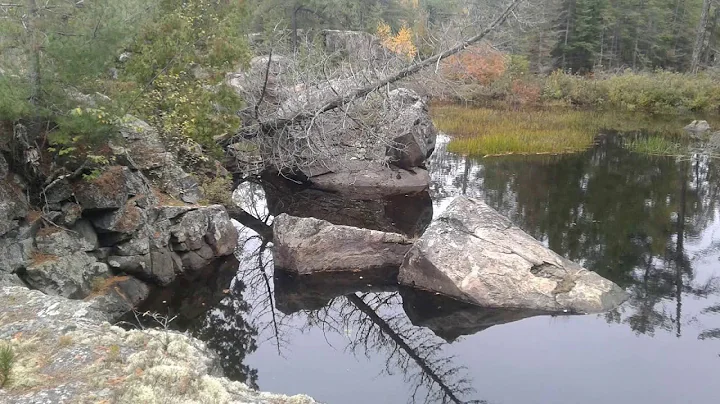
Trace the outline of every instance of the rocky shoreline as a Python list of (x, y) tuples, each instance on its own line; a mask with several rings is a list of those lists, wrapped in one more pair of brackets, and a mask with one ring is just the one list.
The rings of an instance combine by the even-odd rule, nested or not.
[(55, 403), (107, 403), (148, 404), (173, 402), (182, 403), (236, 403), (311, 404), (317, 402), (305, 395), (289, 396), (258, 392), (239, 382), (231, 381), (224, 377), (216, 355), (201, 341), (177, 332), (165, 330), (139, 330), (127, 331), (105, 321), (108, 314), (95, 308), (91, 302), (72, 300), (57, 296), (50, 296), (21, 287), (0, 287), (0, 300), (3, 304), (0, 314), (0, 341), (6, 341), (17, 355), (8, 383), (0, 390), (0, 402), (22, 404)]

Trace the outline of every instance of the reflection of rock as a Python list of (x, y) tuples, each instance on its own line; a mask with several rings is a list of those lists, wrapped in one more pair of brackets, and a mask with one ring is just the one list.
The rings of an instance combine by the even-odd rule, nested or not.
[(303, 310), (318, 310), (326, 306), (334, 298), (357, 292), (378, 292), (393, 291), (397, 289), (397, 268), (379, 268), (371, 270), (346, 272), (327, 274), (317, 274), (301, 276), (282, 270), (276, 269), (274, 275), (274, 292), (276, 308), (287, 315)]
[(496, 325), (504, 324), (539, 315), (550, 314), (546, 312), (533, 310), (509, 309), (481, 307), (459, 301), (428, 292), (401, 287), (400, 292), (403, 299), (403, 307), (411, 322), (415, 325), (429, 328), (438, 336), (451, 343), (461, 336), (474, 334)]
[(554, 253), (481, 201), (458, 196), (413, 246), (406, 256), (400, 271), (399, 280), (402, 284), (438, 293), (481, 306), (504, 308), (519, 308), (557, 312), (592, 313), (607, 311), (617, 306), (627, 298), (625, 292), (615, 284)]
[[(224, 298), (238, 267), (238, 260), (232, 255), (214, 261), (193, 279), (182, 277), (165, 287), (155, 289), (151, 297), (143, 302), (137, 310), (144, 312), (148, 311), (178, 317), (173, 325), (182, 328), (199, 328), (202, 324), (203, 315)], [(134, 320), (134, 316), (129, 316), (128, 321)], [(189, 325), (200, 320), (199, 324)]]
[(273, 229), (275, 235), (273, 253), (274, 260), (276, 267), (302, 274), (350, 270), (359, 270), (399, 266), (411, 243), (406, 237), (395, 233), (389, 233), (347, 226), (334, 225), (326, 221), (310, 218), (299, 218), (282, 214), (275, 219)]
[(275, 216), (284, 213), (299, 217), (312, 217), (336, 224), (404, 234), (413, 237), (421, 234), (429, 224), (432, 219), (432, 201), (428, 192), (393, 196), (381, 199), (369, 200), (360, 200), (350, 199), (341, 195), (308, 188), (302, 189), (293, 187), (292, 182), (285, 180), (278, 176), (267, 176), (263, 184), (266, 191), (270, 213)]

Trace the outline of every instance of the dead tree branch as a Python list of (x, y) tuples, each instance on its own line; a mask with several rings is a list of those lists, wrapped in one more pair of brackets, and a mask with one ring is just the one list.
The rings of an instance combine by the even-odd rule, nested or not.
[[(240, 134), (247, 139), (260, 135), (269, 136), (278, 131), (302, 121), (315, 118), (320, 114), (336, 109), (368, 95), (382, 88), (414, 74), (427, 67), (435, 65), (444, 59), (458, 53), (473, 44), (478, 42), (505, 22), (523, 0), (514, 0), (488, 27), (478, 34), (463, 41), (459, 44), (438, 54), (434, 55), (403, 69), (396, 73), (383, 79), (353, 91), (346, 95), (337, 97), (314, 109), (299, 112), (290, 118), (277, 118), (245, 127)], [(226, 146), (231, 143), (233, 137), (227, 137), (219, 140), (220, 145)]]

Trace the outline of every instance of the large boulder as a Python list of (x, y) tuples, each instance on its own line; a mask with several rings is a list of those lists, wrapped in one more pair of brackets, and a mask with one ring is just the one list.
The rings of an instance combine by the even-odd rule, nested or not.
[(407, 237), (398, 234), (331, 224), (329, 222), (312, 218), (300, 218), (282, 214), (274, 220), (273, 229), (275, 236), (273, 254), (275, 266), (299, 274), (308, 274), (318, 272), (343, 271), (356, 271), (380, 268), (398, 268), (411, 243)]
[(70, 298), (79, 299), (87, 297), (101, 281), (109, 276), (108, 266), (98, 261), (93, 257), (83, 252), (76, 252), (62, 256), (38, 255), (22, 276), (27, 283), (34, 288), (50, 295), (56, 295)]
[(481, 201), (464, 197), (457, 197), (450, 205), (416, 242), (405, 257), (399, 276), (399, 283), (486, 307), (527, 309), (551, 312), (584, 313), (599, 313), (615, 308), (626, 299), (626, 293), (612, 282), (556, 254)]

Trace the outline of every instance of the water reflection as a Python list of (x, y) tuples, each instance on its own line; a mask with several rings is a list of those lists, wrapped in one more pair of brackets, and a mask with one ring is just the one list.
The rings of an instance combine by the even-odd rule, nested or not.
[[(720, 304), (716, 275), (720, 273), (720, 216), (717, 203), (720, 191), (720, 164), (698, 154), (690, 159), (648, 158), (627, 153), (610, 137), (603, 137), (596, 148), (577, 155), (475, 160), (446, 153), (441, 139), (431, 162), (432, 201), (427, 194), (404, 196), (396, 201), (346, 201), (335, 195), (301, 189), (255, 177), (241, 184), (234, 196), (239, 209), (232, 215), (241, 222), (237, 260), (192, 282), (183, 281), (160, 293), (145, 307), (179, 317), (171, 326), (191, 331), (220, 353), (226, 374), (233, 379), (281, 393), (307, 393), (327, 402), (471, 402), (477, 395), (514, 403), (507, 397), (520, 397), (519, 402), (591, 402), (590, 397), (565, 396), (547, 389), (546, 373), (563, 374), (563, 368), (576, 368), (605, 375), (617, 372), (618, 365), (592, 360), (591, 349), (578, 359), (565, 346), (606, 339), (613, 345), (601, 353), (633, 368), (644, 364), (622, 350), (640, 350), (622, 337), (630, 330), (640, 336), (691, 338), (695, 342), (720, 338)], [(588, 316), (542, 319), (539, 312), (482, 309), (396, 286), (397, 269), (298, 278), (272, 268), (272, 217), (283, 212), (326, 219), (333, 222), (415, 234), (423, 230), (434, 213), (439, 213), (458, 193), (482, 198), (553, 250), (622, 285), (632, 298), (617, 310), (598, 317)], [(627, 379), (650, 380), (660, 396), (668, 392), (640, 370)], [(697, 354), (684, 338), (679, 355), (690, 357)], [(581, 395), (589, 385), (563, 382), (563, 388), (577, 385)], [(508, 388), (511, 380), (528, 389)], [(659, 367), (653, 362), (650, 369), (673, 367), (672, 362)], [(651, 358), (663, 357), (656, 347)], [(542, 357), (545, 350), (556, 356)], [(359, 361), (373, 366), (358, 366)], [(536, 362), (542, 369), (533, 371)]]
[[(683, 298), (708, 298), (718, 291), (718, 280), (710, 266), (701, 262), (703, 254), (716, 255), (718, 250), (697, 251), (696, 244), (703, 244), (703, 236), (719, 227), (717, 215), (720, 192), (720, 163), (698, 153), (689, 158), (649, 157), (631, 153), (623, 148), (615, 136), (599, 136), (596, 147), (584, 153), (556, 156), (492, 158), (477, 160), (448, 154), (442, 144), (436, 151), (433, 162), (433, 195), (440, 206), (452, 195), (463, 194), (481, 198), (556, 252), (577, 262), (624, 287), (631, 295), (629, 303), (606, 316), (608, 321), (626, 323), (635, 333), (652, 335), (660, 329), (682, 336), (683, 324), (695, 320), (695, 316), (683, 316)], [(688, 240), (693, 241), (693, 249), (686, 248)]]

